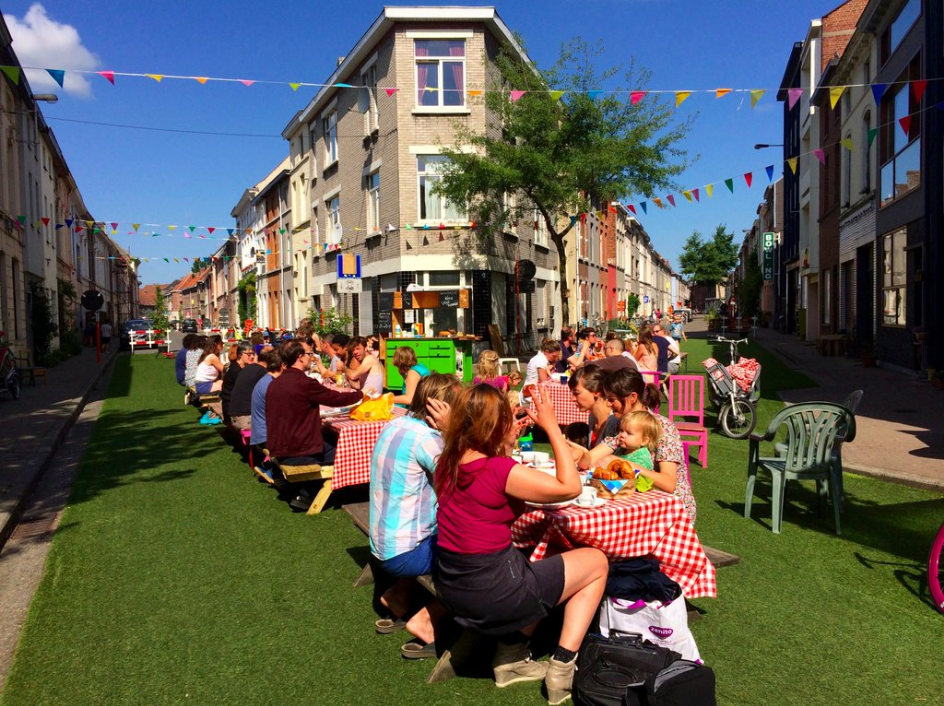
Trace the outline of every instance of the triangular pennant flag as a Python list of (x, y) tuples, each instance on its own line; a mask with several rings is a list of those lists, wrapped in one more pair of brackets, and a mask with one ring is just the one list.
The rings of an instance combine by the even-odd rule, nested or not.
[(795, 105), (803, 93), (803, 89), (795, 87), (788, 89), (788, 108), (792, 110)]
[(19, 85), (20, 75), (20, 68), (11, 66), (0, 66), (0, 70), (2, 70), (15, 85)]
[(191, 226), (187, 226), (192, 234), (195, 230), (197, 226), (189, 225)]
[(795, 175), (797, 170), (797, 166), (798, 160), (796, 157), (792, 157), (787, 160), (793, 174)]
[(825, 154), (823, 149), (814, 149), (813, 152), (814, 156), (823, 164), (825, 164)]
[(768, 176), (768, 181), (769, 183), (773, 181), (773, 179), (774, 165), (769, 165), (765, 168)]
[(444, 230), (445, 228), (445, 226), (442, 222), (441, 224), (440, 222), (439, 227), (440, 230)]
[(753, 109), (761, 98), (766, 93), (766, 89), (755, 89), (750, 91), (751, 101), (751, 108)]
[(111, 223), (112, 229), (117, 229), (118, 225), (119, 225), (118, 222), (113, 222)]
[(386, 88), (385, 91), (388, 96), (389, 97), (393, 96), (398, 90), (398, 88)]
[[(208, 233), (211, 234), (215, 231), (216, 228), (214, 227), (207, 227)], [(284, 229), (283, 232), (284, 234)]]
[(521, 97), (527, 93), (527, 91), (521, 90), (511, 90), (510, 93), (511, 102), (516, 103)]
[(248, 87), (249, 86), (253, 85), (256, 81), (252, 80), (239, 79), (239, 82)]
[(602, 90), (588, 90), (587, 93), (588, 97), (592, 100), (596, 100), (603, 92)]
[(192, 238), (192, 236), (190, 234), (186, 233), (184, 233), (184, 237), (187, 238)]
[(406, 245), (406, 249), (408, 250), (412, 250), (412, 246), (411, 245), (407, 240)]
[(549, 94), (553, 101), (558, 101), (566, 92), (562, 90), (550, 90)]
[(206, 84), (208, 80), (208, 77), (193, 77), (194, 79), (202, 85)]
[(883, 96), (886, 89), (886, 84), (873, 84), (871, 87), (875, 104), (878, 105), (880, 104)]
[(911, 82), (913, 92), (914, 96), (916, 102), (920, 103), (926, 89), (928, 81), (925, 79), (920, 80), (916, 80)]
[(843, 146), (850, 151), (853, 151), (854, 147), (853, 141), (850, 136), (841, 140), (842, 147)]
[(280, 228), (279, 231), (280, 234), (283, 235), (284, 235), (286, 231), (284, 228)]
[(117, 230), (115, 229), (114, 228), (111, 232), (111, 235), (115, 235), (117, 234)]
[(700, 202), (699, 189), (697, 188), (692, 190), (692, 193), (694, 197), (696, 202)]
[(353, 88), (354, 86), (350, 84), (346, 83), (339, 82), (339, 83), (334, 84), (334, 87), (339, 88)]
[(751, 189), (752, 181), (752, 172), (748, 172), (743, 175), (745, 181), (749, 189), (750, 187)]
[(145, 76), (154, 80), (159, 83), (161, 82), (164, 76), (163, 75), (155, 74), (145, 74)]
[(232, 228), (226, 230), (229, 236), (233, 236), (234, 232), (234, 229), (230, 229)]
[(665, 208), (664, 207), (660, 198), (652, 198), (653, 202), (661, 209)]
[(477, 97), (483, 95), (483, 91), (481, 90), (475, 89), (471, 89), (467, 92), (470, 97)]
[(719, 88), (715, 90), (716, 98), (720, 98), (732, 92), (732, 89), (728, 88)]
[(705, 186), (705, 189), (707, 194), (709, 198), (713, 198), (713, 186), (714, 185), (710, 184)]
[(675, 91), (675, 107), (677, 108), (691, 95), (692, 91)]
[(687, 200), (690, 204), (693, 200), (691, 191), (685, 190), (682, 191), (683, 197), (684, 195)]
[(41, 220), (44, 226), (48, 226), (50, 219), (47, 217), (42, 217)]
[(668, 195), (667, 198), (670, 203), (673, 207), (676, 207), (675, 198), (674, 200), (674, 195)]
[(184, 262), (189, 262), (189, 259), (185, 257), (184, 259), (183, 257)]
[(878, 132), (878, 128), (871, 128), (868, 132), (868, 142), (870, 148)]
[(733, 178), (727, 178), (724, 183), (727, 187), (732, 194), (733, 194), (734, 190)]
[(179, 263), (179, 260), (177, 258), (173, 258), (175, 262), (175, 263)]
[(86, 220), (84, 221), (87, 227), (92, 227), (94, 223), (94, 222), (90, 220)]
[(637, 213), (635, 208), (632, 204), (628, 204), (627, 207), (634, 215)]
[(413, 228), (411, 224), (406, 224), (405, 227), (406, 230), (413, 230)]
[(46, 69), (47, 73), (55, 80), (60, 87), (63, 88), (65, 72), (64, 70), (52, 69)]
[(297, 91), (298, 89), (302, 84), (300, 83), (289, 83), (289, 84), (293, 91)]
[(647, 93), (646, 91), (633, 91), (630, 95), (631, 101), (631, 105), (635, 105), (641, 101), (645, 97)]
[(425, 235), (424, 234), (423, 241), (423, 245), (425, 246), (429, 246), (429, 241), (427, 236)]
[(442, 233), (440, 233), (439, 236), (439, 242), (443, 242), (444, 241), (444, 237)]
[(97, 74), (103, 77), (107, 80), (113, 85), (115, 85), (115, 73), (112, 71), (98, 71)]
[(79, 225), (76, 225), (75, 230), (76, 233), (79, 233), (83, 231), (83, 226)]
[(647, 202), (643, 201), (644, 202), (640, 202), (640, 206), (645, 214), (647, 214)]
[(845, 89), (845, 86), (837, 86), (835, 87), (831, 87), (829, 91), (830, 99), (830, 103), (831, 109), (835, 109), (836, 105), (841, 97)]
[(70, 228), (71, 228), (74, 221), (72, 220), (74, 219), (66, 219), (65, 222), (66, 226)]
[(176, 225), (170, 225), (168, 226), (169, 232), (173, 232), (177, 227)]
[(55, 229), (57, 230), (60, 228), (65, 227), (64, 224), (58, 223), (55, 225)]
[(901, 118), (898, 121), (907, 139), (908, 135), (909, 136), (911, 120), (911, 116), (909, 115)]
[(166, 257), (163, 258), (164, 261), (169, 263), (169, 259)]

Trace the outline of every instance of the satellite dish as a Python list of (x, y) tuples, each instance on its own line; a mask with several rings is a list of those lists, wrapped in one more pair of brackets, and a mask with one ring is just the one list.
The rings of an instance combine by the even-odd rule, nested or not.
[(81, 295), (81, 303), (84, 309), (93, 312), (100, 310), (104, 305), (104, 297), (101, 292), (94, 290), (88, 290)]
[(337, 245), (341, 242), (343, 233), (342, 227), (340, 223), (336, 223), (331, 230), (329, 235), (330, 240), (329, 244), (333, 245)]

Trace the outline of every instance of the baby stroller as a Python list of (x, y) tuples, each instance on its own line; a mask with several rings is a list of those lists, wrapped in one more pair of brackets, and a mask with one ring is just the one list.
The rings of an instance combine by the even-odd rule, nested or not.
[(9, 391), (14, 400), (18, 400), (20, 396), (20, 378), (15, 359), (11, 350), (3, 345), (0, 349), (0, 391)]
[(737, 364), (726, 367), (712, 357), (702, 362), (708, 374), (710, 400), (718, 411), (718, 422), (725, 435), (735, 439), (746, 439), (756, 426), (756, 404), (760, 397), (761, 365), (754, 359), (741, 358)]

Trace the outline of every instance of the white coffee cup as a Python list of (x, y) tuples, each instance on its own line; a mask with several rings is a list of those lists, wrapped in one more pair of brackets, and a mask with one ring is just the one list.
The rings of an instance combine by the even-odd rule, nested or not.
[(597, 500), (597, 488), (590, 486), (584, 486), (580, 494), (575, 501), (579, 506), (591, 507), (595, 505)]
[(547, 464), (550, 460), (550, 456), (548, 452), (533, 451), (533, 460), (535, 464)]
[(522, 452), (520, 453), (522, 463), (528, 464), (532, 463), (535, 459), (535, 452)]

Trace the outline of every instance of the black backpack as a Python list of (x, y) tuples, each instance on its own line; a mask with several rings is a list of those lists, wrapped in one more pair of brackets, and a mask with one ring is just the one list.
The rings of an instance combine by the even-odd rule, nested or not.
[(645, 640), (638, 634), (603, 636), (589, 633), (581, 646), (573, 686), (573, 698), (576, 704), (586, 706), (715, 706), (715, 679), (713, 671), (709, 668), (681, 659), (678, 653)]

